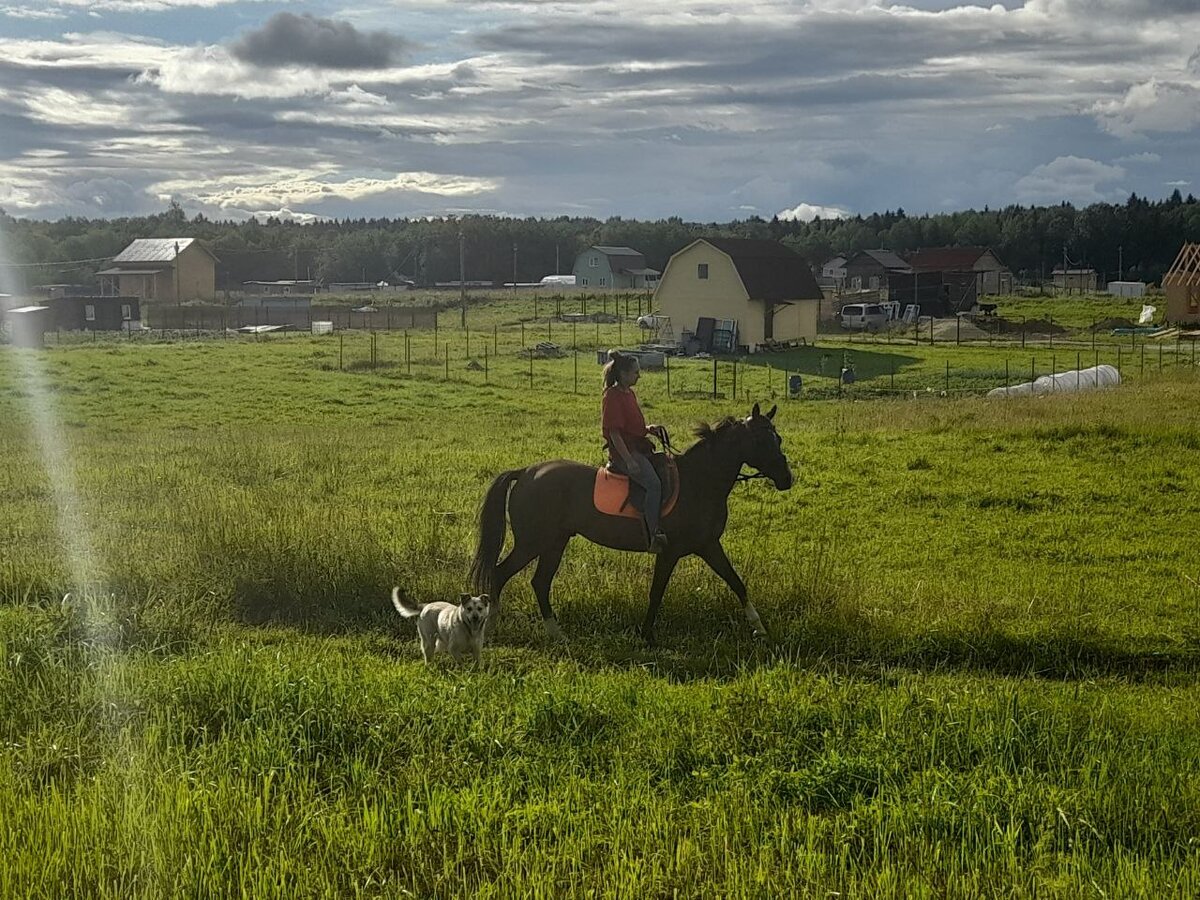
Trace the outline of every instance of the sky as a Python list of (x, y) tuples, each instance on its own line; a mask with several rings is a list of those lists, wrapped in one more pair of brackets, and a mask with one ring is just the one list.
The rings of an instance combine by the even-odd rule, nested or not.
[(1132, 192), (1155, 199), (1200, 190), (1200, 0), (1014, 0), (978, 7), (949, 0), (674, 0), (669, 5), (630, 0), (368, 0), (358, 3), (257, 0), (0, 0), (0, 208), (20, 218), (115, 217), (160, 212), (174, 199), (186, 212), (218, 219), (441, 216), (474, 213), (514, 216), (588, 216), (723, 222), (753, 216), (809, 219), (903, 208), (911, 214), (1022, 204), (1121, 202)]

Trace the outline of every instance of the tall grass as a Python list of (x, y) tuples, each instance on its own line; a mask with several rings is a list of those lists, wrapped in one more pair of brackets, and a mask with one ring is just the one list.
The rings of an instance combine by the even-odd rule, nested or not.
[[(525, 577), (514, 580), (483, 669), (421, 666), (412, 635), (386, 602), (392, 583), (432, 600), (464, 586), (480, 497), (495, 471), (552, 456), (597, 459), (595, 367), (580, 394), (522, 387), (516, 350), (492, 383), (468, 386), (394, 368), (338, 371), (326, 342), (297, 338), (267, 342), (76, 347), (47, 353), (53, 392), (89, 525), (110, 639), (100, 644), (61, 595), (73, 587), (55, 535), (49, 488), (26, 426), (23, 386), (0, 360), (0, 803), (0, 896), (645, 896), (981, 896), (1194, 896), (1200, 886), (1196, 548), (1195, 383), (1190, 372), (1165, 373), (1107, 393), (990, 404), (979, 399), (785, 404), (777, 417), (798, 481), (788, 494), (754, 483), (733, 493), (726, 545), (776, 641), (755, 643), (724, 584), (694, 560), (682, 564), (666, 597), (659, 650), (646, 650), (632, 628), (645, 611), (650, 559), (573, 543), (555, 585), (554, 603), (571, 643), (546, 645)], [(741, 411), (742, 403), (668, 399), (662, 373), (640, 388), (647, 406), (680, 437), (688, 421)]]

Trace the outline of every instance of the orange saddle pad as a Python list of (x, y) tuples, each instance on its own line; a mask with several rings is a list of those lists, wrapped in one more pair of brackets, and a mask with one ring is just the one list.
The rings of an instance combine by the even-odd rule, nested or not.
[[(641, 519), (641, 513), (629, 500), (630, 479), (626, 476), (612, 471), (605, 467), (600, 467), (597, 472), (594, 485), (594, 504), (598, 512), (610, 515)], [(673, 510), (679, 495), (679, 481), (677, 469), (674, 461), (669, 459), (660, 516), (664, 519)]]

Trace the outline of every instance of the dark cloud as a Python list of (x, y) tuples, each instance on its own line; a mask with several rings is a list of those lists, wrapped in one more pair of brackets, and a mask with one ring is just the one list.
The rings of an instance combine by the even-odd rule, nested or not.
[(308, 14), (296, 15), (285, 11), (271, 17), (261, 28), (246, 33), (229, 48), (234, 56), (245, 62), (271, 68), (300, 65), (332, 69), (370, 69), (381, 68), (398, 63), (411, 44), (400, 36), (383, 31), (361, 32), (348, 22), (318, 18)]

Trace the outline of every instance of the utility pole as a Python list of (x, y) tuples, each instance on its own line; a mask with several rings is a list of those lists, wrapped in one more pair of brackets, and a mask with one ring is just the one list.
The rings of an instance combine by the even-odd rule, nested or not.
[(1119, 245), (1118, 249), (1119, 257), (1118, 277), (1118, 281), (1123, 281), (1123, 245)]
[(465, 239), (460, 222), (459, 235), (459, 258), (461, 321), (462, 328), (466, 328), (466, 295), (465, 272)]
[(174, 244), (174, 251), (175, 255), (174, 262), (175, 300), (178, 304), (181, 300), (180, 293), (179, 263), (178, 265), (179, 253), (179, 244), (177, 240)]
[(556, 260), (555, 273), (556, 275), (561, 274), (559, 252), (559, 246), (557, 242), (555, 247), (556, 253)]
[(514, 293), (517, 289), (517, 256), (518, 246), (515, 241), (512, 246), (513, 256), (513, 285)]
[(1067, 294), (1070, 295), (1070, 288), (1068, 272), (1067, 253), (1066, 246), (1064, 243), (1063, 248), (1063, 261), (1062, 265), (1063, 273), (1063, 283)]

